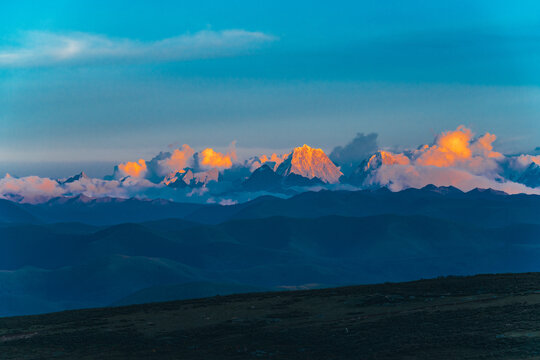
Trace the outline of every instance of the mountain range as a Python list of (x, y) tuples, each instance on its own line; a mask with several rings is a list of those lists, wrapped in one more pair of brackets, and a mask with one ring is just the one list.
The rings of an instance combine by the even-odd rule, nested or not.
[[(62, 198), (70, 199), (79, 197), (111, 199), (167, 199), (175, 202), (207, 204), (214, 203), (231, 205), (250, 201), (265, 195), (287, 198), (305, 192), (316, 190), (372, 190), (387, 188), (395, 192), (410, 188), (418, 189), (430, 184), (435, 184), (439, 187), (455, 187), (463, 191), (469, 191), (475, 188), (491, 188), (511, 194), (540, 194), (540, 157), (536, 155), (519, 155), (505, 156), (492, 150), (491, 146), (484, 137), (463, 142), (462, 138), (468, 136), (464, 128), (459, 129), (442, 137), (453, 137), (437, 144), (399, 153), (381, 150), (366, 154), (362, 161), (344, 163), (347, 167), (342, 171), (340, 163), (332, 161), (322, 150), (305, 145), (292, 149), (289, 154), (253, 157), (244, 161), (233, 161), (236, 155), (217, 153), (210, 148), (198, 154), (185, 145), (181, 152), (178, 148), (172, 153), (161, 153), (150, 161), (129, 162), (116, 166), (113, 175), (100, 179), (89, 177), (83, 172), (68, 178), (56, 179), (42, 178), (33, 176), (18, 178), (8, 175), (0, 180), (0, 198), (23, 204), (41, 204)], [(450, 147), (446, 144), (459, 144), (463, 151)], [(334, 154), (332, 159), (342, 162), (346, 160)]]
[(293, 289), (391, 281), (401, 281), (445, 275), (463, 275), (491, 272), (525, 272), (538, 270), (537, 260), (540, 253), (540, 195), (509, 195), (498, 191), (477, 189), (467, 192), (450, 187), (428, 187), (394, 192), (384, 189), (353, 191), (331, 191), (307, 192), (285, 199), (269, 196), (234, 205), (205, 204), (185, 204), (162, 200), (149, 200), (75, 197), (71, 198), (59, 197), (42, 204), (20, 204), (4, 200), (0, 201), (0, 315), (30, 314), (68, 309), (145, 302), (259, 290)]
[[(311, 218), (332, 215), (359, 217), (386, 214), (409, 215), (420, 215), (492, 227), (512, 224), (518, 222), (539, 224), (538, 209), (540, 205), (540, 195), (510, 194), (489, 189), (474, 189), (466, 193), (454, 187), (438, 187), (430, 185), (420, 189), (412, 188), (397, 192), (392, 192), (385, 188), (353, 191), (331, 191), (327, 190), (304, 192), (289, 198), (281, 198), (273, 196), (262, 196), (250, 201), (232, 205), (181, 203), (160, 199), (152, 200), (142, 199), (102, 198), (91, 198), (81, 195), (74, 197), (58, 197), (41, 204), (22, 204), (0, 199), (0, 223), (35, 223), (80, 222), (95, 225), (108, 225), (126, 222), (140, 222), (173, 218), (178, 218), (199, 223), (215, 224), (229, 220), (240, 219), (262, 218), (276, 216)], [(263, 166), (259, 172), (268, 171)]]

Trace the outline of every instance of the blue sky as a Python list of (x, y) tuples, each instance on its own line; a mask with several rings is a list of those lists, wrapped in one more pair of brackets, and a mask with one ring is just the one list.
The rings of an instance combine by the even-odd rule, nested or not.
[(498, 135), (497, 146), (504, 151), (525, 151), (540, 145), (540, 3), (533, 1), (386, 1), (382, 2), (246, 1), (149, 2), (145, 1), (15, 1), (0, 3), (0, 174), (24, 163), (99, 161), (115, 162), (150, 156), (174, 143), (187, 143), (196, 148), (208, 146), (225, 149), (235, 139), (240, 155), (270, 150), (282, 150), (306, 143), (329, 150), (350, 140), (358, 132), (377, 132), (382, 147), (413, 147), (431, 141), (436, 133), (465, 124), (479, 134), (488, 131)]

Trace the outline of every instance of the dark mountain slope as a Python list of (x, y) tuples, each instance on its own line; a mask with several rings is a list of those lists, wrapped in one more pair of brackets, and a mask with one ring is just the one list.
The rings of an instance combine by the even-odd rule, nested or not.
[(465, 193), (453, 187), (436, 187), (431, 185), (421, 189), (408, 189), (393, 193), (386, 189), (354, 191), (335, 191), (305, 192), (287, 199), (283, 199), (270, 196), (262, 196), (247, 202), (228, 206), (201, 204), (176, 203), (164, 200), (117, 199), (108, 198), (94, 199), (81, 196), (74, 198), (59, 198), (37, 205), (8, 203), (0, 204), (0, 215), (3, 210), (5, 219), (9, 216), (19, 222), (82, 222), (93, 225), (110, 225), (128, 222), (148, 222), (175, 218), (197, 223), (216, 224), (233, 219), (247, 219), (277, 216), (304, 218), (311, 218), (332, 215), (358, 217), (387, 214), (406, 215), (420, 215), (484, 226), (497, 227), (519, 222), (540, 224), (540, 195), (509, 195), (495, 191), (478, 189)]
[[(60, 231), (54, 231), (54, 225), (0, 227), (0, 260), (4, 271), (0, 271), (0, 303), (5, 314), (28, 313), (79, 307), (107, 305), (144, 288), (195, 281), (208, 281), (216, 283), (236, 283), (265, 288), (311, 284), (336, 285), (408, 280), (452, 274), (461, 275), (490, 272), (521, 272), (538, 270), (540, 253), (540, 224), (519, 224), (493, 229), (420, 216), (377, 215), (368, 217), (352, 217), (330, 216), (319, 218), (290, 218), (278, 217), (237, 220), (217, 225), (198, 225), (175, 231), (158, 231), (142, 224), (120, 224), (89, 234), (77, 230), (72, 236), (63, 223)], [(176, 226), (168, 221), (165, 227), (170, 230)], [(35, 299), (41, 299), (37, 308)]]
[(8, 200), (0, 199), (0, 223), (34, 223), (38, 221), (37, 218), (30, 213), (14, 202)]
[(88, 198), (81, 195), (74, 198), (59, 198), (53, 199), (46, 203), (37, 205), (23, 204), (21, 206), (35, 217), (45, 222), (82, 222), (94, 225), (109, 225), (128, 222), (140, 222), (158, 220), (173, 218), (182, 218), (205, 205), (200, 204), (178, 203), (165, 200), (147, 200), (131, 199), (109, 198)]
[(195, 282), (190, 283), (156, 286), (140, 290), (112, 304), (117, 306), (155, 302), (160, 302), (178, 300), (202, 298), (219, 295), (221, 296), (233, 294), (261, 292), (265, 289), (257, 287), (231, 283)]
[(154, 359), (251, 359), (264, 358), (291, 359), (426, 359), (536, 359), (538, 352), (540, 318), (539, 273), (440, 278), (404, 283), (392, 283), (303, 291), (243, 294), (182, 301), (63, 312), (36, 316), (0, 319), (0, 351), (3, 359)]
[(486, 226), (502, 226), (518, 222), (540, 224), (540, 196), (532, 195), (507, 195), (486, 191), (482, 192), (477, 190), (469, 193), (463, 193), (459, 191), (444, 191), (440, 188), (427, 187), (423, 189), (409, 189), (394, 193), (384, 189), (373, 191), (334, 191), (306, 192), (285, 200), (273, 198), (262, 201), (246, 203), (235, 212), (231, 208), (232, 218), (261, 218), (273, 216), (300, 217), (317, 217), (331, 215), (352, 216), (357, 217), (384, 214), (411, 215), (421, 215)]
[(0, 316), (5, 316), (17, 314), (29, 314), (78, 308), (105, 306), (144, 288), (153, 286), (207, 280), (199, 270), (166, 259), (143, 257), (134, 257), (123, 255), (115, 255), (93, 259), (82, 264), (51, 270), (46, 270), (29, 267), (22, 268), (15, 271), (0, 271)]

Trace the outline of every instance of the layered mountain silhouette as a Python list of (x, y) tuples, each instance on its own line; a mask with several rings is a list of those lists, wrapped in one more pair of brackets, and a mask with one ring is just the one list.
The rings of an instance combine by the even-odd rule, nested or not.
[[(84, 196), (55, 198), (44, 204), (19, 204), (5, 200), (0, 200), (0, 223), (35, 223), (80, 222), (95, 225), (108, 225), (126, 222), (141, 222), (174, 218), (201, 223), (218, 223), (233, 219), (260, 218), (275, 216), (300, 217), (316, 217), (334, 215), (358, 217), (383, 214), (420, 215), (492, 227), (506, 225), (518, 222), (531, 223), (540, 223), (540, 218), (537, 211), (540, 205), (540, 195), (509, 195), (505, 193), (488, 189), (474, 189), (467, 193), (453, 187), (437, 187), (429, 185), (421, 189), (408, 189), (398, 192), (392, 192), (385, 188), (369, 190), (349, 191), (332, 191), (304, 192), (286, 199), (270, 196), (262, 196), (247, 202), (226, 206), (210, 204), (178, 203), (166, 200), (152, 200), (105, 198), (89, 198)], [(267, 185), (269, 177), (277, 187), (284, 180), (276, 177), (266, 168), (260, 168), (261, 179), (256, 179)], [(243, 185), (255, 188), (258, 184), (249, 180)]]
[(290, 189), (292, 187), (310, 187), (324, 184), (324, 182), (317, 177), (308, 178), (291, 172), (286, 175), (281, 175), (273, 171), (268, 165), (264, 164), (252, 173), (242, 184), (242, 190), (247, 191), (264, 191), (274, 193), (294, 194), (294, 190)]
[(279, 175), (271, 168), (267, 164), (263, 164), (262, 166), (257, 169), (251, 174), (249, 178), (245, 180), (242, 184), (244, 189), (248, 191), (273, 191), (278, 192), (282, 190), (282, 185), (283, 177)]
[[(45, 204), (33, 205), (0, 201), (0, 303), (1, 315), (27, 314), (75, 308), (198, 296), (208, 296), (257, 288), (267, 290), (287, 288), (300, 288), (306, 284), (325, 286), (407, 280), (453, 274), (458, 275), (492, 272), (522, 272), (538, 270), (540, 227), (540, 197), (532, 195), (511, 195), (487, 189), (478, 189), (465, 193), (455, 188), (428, 186), (422, 189), (410, 189), (394, 193), (384, 189), (356, 191), (333, 191), (307, 192), (285, 199), (265, 195), (249, 202), (229, 206), (173, 203), (162, 199), (152, 201), (78, 197), (54, 199)], [(259, 173), (271, 176), (274, 170), (262, 168)]]

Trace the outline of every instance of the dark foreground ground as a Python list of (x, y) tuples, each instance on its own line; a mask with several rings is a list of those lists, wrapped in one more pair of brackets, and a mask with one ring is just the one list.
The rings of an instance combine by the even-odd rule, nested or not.
[(540, 359), (540, 273), (487, 275), (471, 277), (454, 277), (413, 282), (290, 292), (246, 294), (184, 301), (64, 312), (35, 316), (0, 318), (0, 359), (285, 359)]

